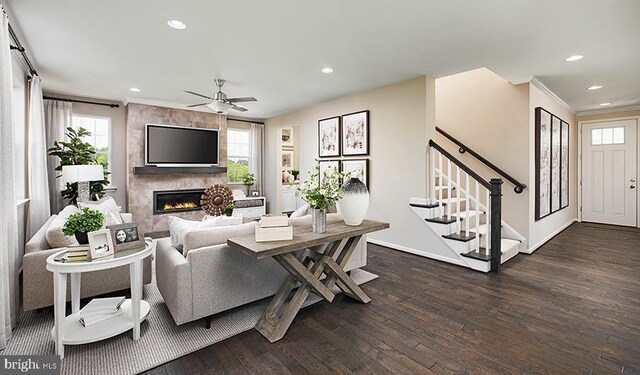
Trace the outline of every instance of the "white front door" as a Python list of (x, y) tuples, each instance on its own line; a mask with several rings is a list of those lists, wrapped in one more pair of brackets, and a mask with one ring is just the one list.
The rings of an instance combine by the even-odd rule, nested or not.
[(631, 226), (636, 226), (637, 196), (637, 119), (628, 120), (611, 121), (583, 124), (582, 129), (582, 160), (581, 164), (582, 176), (582, 221)]

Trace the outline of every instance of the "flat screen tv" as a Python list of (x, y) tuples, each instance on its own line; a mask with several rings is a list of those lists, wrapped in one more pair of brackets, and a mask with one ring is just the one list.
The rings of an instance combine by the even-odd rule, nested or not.
[(209, 166), (218, 165), (219, 161), (219, 137), (218, 130), (151, 124), (146, 124), (145, 160), (145, 164), (161, 167)]

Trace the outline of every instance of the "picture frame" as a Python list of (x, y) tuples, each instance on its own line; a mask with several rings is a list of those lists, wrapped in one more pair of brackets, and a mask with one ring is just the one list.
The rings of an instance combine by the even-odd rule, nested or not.
[(340, 131), (341, 119), (339, 115), (335, 117), (326, 118), (318, 121), (318, 154), (320, 158), (327, 157), (335, 157), (340, 156), (341, 149), (340, 148), (341, 142), (340, 144), (341, 135)]
[(348, 114), (342, 115), (341, 136), (342, 156), (354, 156), (369, 155), (369, 110), (365, 110)]
[(321, 160), (318, 162), (319, 166), (319, 175), (318, 173), (319, 182), (322, 183), (327, 175), (327, 174), (331, 173), (331, 170), (334, 169), (339, 172), (340, 172), (340, 160)]
[(260, 196), (260, 192), (257, 190), (251, 190), (250, 192), (250, 196), (254, 197), (258, 197)]
[(561, 176), (560, 162), (561, 120), (555, 116), (552, 116), (551, 139), (551, 213), (558, 211), (560, 208), (560, 174)]
[(110, 231), (110, 236), (116, 252), (138, 248), (144, 248), (145, 244), (144, 237), (140, 234), (138, 225), (135, 223), (123, 223), (125, 224), (111, 225), (106, 228)]
[(569, 139), (569, 124), (562, 120), (561, 127), (561, 139), (560, 162), (561, 169), (560, 184), (560, 209), (566, 208), (569, 204), (569, 193), (570, 189), (569, 174)]
[(290, 170), (294, 167), (293, 166), (294, 151), (290, 150), (284, 150), (282, 151), (281, 162), (281, 167), (283, 171), (286, 170)]
[(285, 147), (289, 147), (293, 148), (294, 146), (294, 135), (293, 128), (282, 128), (281, 130), (281, 134), (282, 146)]
[(103, 229), (96, 231), (88, 232), (87, 235), (89, 243), (89, 249), (90, 255), (92, 260), (106, 257), (114, 255), (114, 244), (109, 229)]
[(368, 169), (369, 159), (344, 159), (341, 164), (342, 172), (345, 173), (344, 179), (343, 181), (344, 183), (348, 182), (351, 177), (355, 177), (360, 179), (368, 188), (369, 186), (369, 182)]

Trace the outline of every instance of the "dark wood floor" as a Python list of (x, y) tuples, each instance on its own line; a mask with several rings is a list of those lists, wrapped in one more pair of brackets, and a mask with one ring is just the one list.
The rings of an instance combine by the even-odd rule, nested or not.
[(436, 374), (640, 374), (640, 231), (579, 223), (573, 225), (530, 256), (520, 255), (505, 264), (501, 275), (489, 275), (376, 246), (369, 245), (369, 270), (380, 275), (379, 279), (366, 284), (363, 288), (374, 301), (366, 305), (358, 304), (343, 296), (336, 297), (333, 304), (322, 302), (301, 311), (282, 341), (271, 344), (256, 331), (252, 330), (201, 350), (152, 370), (148, 374), (218, 373), (241, 374), (404, 373)]

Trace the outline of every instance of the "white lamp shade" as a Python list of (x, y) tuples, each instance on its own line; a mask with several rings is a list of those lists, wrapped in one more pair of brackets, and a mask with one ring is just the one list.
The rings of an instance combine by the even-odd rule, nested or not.
[(92, 181), (99, 181), (104, 180), (104, 174), (102, 165), (68, 165), (62, 167), (62, 175), (63, 183), (70, 183)]
[(213, 101), (206, 106), (208, 107), (217, 113), (219, 113), (223, 114), (227, 113), (232, 106), (229, 104), (222, 102)]

